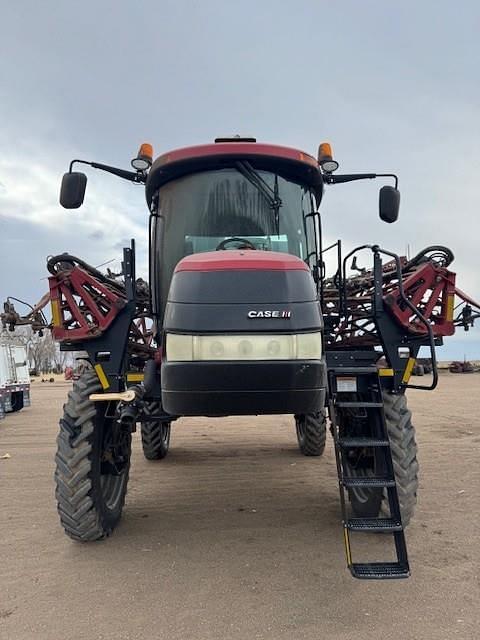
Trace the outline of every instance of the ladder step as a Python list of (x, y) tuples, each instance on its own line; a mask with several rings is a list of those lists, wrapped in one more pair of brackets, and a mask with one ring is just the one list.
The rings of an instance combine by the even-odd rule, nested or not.
[(344, 448), (365, 447), (388, 447), (390, 443), (387, 439), (365, 438), (341, 438), (338, 442), (340, 446)]
[(383, 407), (383, 403), (381, 402), (352, 401), (351, 402), (345, 401), (338, 401), (340, 402), (335, 402), (335, 406), (342, 408), (373, 408), (373, 407), (377, 408)]
[(391, 478), (373, 477), (343, 477), (342, 482), (345, 487), (395, 487), (395, 480)]
[(410, 573), (408, 565), (403, 565), (399, 563), (353, 563), (350, 567), (351, 572), (354, 577), (361, 579), (399, 579), (409, 577)]
[(333, 367), (328, 370), (338, 376), (339, 375), (369, 375), (378, 373), (378, 368), (373, 366), (371, 367), (338, 367)]
[(397, 532), (403, 530), (402, 524), (398, 520), (391, 518), (354, 518), (347, 520), (346, 525), (349, 530), (354, 531), (377, 532)]

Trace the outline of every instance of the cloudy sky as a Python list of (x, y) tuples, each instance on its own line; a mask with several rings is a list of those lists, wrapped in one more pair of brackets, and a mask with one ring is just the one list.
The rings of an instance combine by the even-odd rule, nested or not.
[[(69, 213), (58, 206), (59, 181), (73, 156), (127, 167), (141, 142), (150, 140), (158, 154), (172, 148), (214, 140), (214, 136), (235, 133), (255, 135), (258, 140), (294, 146), (315, 154), (319, 141), (331, 141), (342, 171), (393, 171), (399, 174), (402, 195), (401, 220), (393, 226), (383, 224), (376, 215), (378, 183), (355, 183), (328, 188), (323, 204), (323, 224), (327, 240), (342, 237), (348, 247), (371, 241), (403, 253), (409, 244), (412, 253), (430, 244), (445, 244), (453, 248), (459, 286), (480, 299), (480, 191), (478, 182), (480, 137), (480, 4), (476, 1), (451, 2), (427, 0), (417, 2), (290, 0), (220, 0), (90, 1), (21, 0), (2, 4), (0, 29), (0, 299), (9, 294), (34, 301), (45, 291), (45, 256), (66, 250), (96, 264), (119, 257), (122, 245), (135, 236), (142, 261), (145, 256), (147, 214), (142, 189), (91, 169), (85, 207)], [(480, 325), (474, 332), (458, 334), (440, 356), (480, 358)]]

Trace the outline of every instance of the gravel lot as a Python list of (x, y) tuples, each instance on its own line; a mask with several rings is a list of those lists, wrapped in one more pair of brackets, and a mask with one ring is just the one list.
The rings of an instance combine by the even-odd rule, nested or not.
[[(345, 566), (335, 466), (331, 440), (322, 459), (302, 457), (297, 450), (291, 416), (180, 420), (173, 429), (170, 455), (164, 461), (148, 462), (142, 456), (138, 433), (134, 441), (133, 466), (123, 521), (111, 539), (86, 545), (71, 542), (59, 527), (53, 493), (53, 460), (58, 419), (70, 383), (33, 384), (32, 407), (0, 421), (0, 455), (10, 453), (10, 459), (0, 460), (0, 636), (1, 640), (166, 639), (170, 640), (339, 639), (477, 639), (480, 614), (479, 563), (480, 417), (480, 375), (443, 375), (436, 393), (412, 392), (409, 396), (420, 447), (421, 485), (418, 510), (407, 536), (413, 576), (406, 582), (362, 582), (352, 579)], [(359, 543), (366, 549), (382, 551), (379, 536), (370, 536)]]

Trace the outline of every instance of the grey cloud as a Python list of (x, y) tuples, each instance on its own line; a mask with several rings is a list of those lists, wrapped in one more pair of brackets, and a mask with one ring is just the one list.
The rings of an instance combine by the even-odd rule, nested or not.
[(89, 238), (93, 240), (100, 240), (104, 239), (105, 235), (105, 233), (104, 232), (100, 230), (96, 230), (88, 235)]
[[(347, 247), (373, 241), (402, 252), (408, 244), (413, 252), (433, 243), (453, 246), (459, 285), (480, 299), (480, 282), (477, 257), (480, 233), (476, 160), (480, 146), (479, 126), (480, 88), (478, 81), (480, 4), (471, 0), (460, 3), (438, 1), (387, 3), (382, 1), (322, 3), (312, 0), (296, 3), (246, 0), (242, 3), (144, 0), (140, 5), (112, 2), (55, 3), (55, 10), (46, 10), (45, 4), (32, 1), (4, 4), (0, 29), (0, 149), (0, 176), (1, 274), (8, 273), (9, 288), (37, 291), (45, 254), (68, 249), (98, 264), (112, 257), (132, 235), (136, 237), (142, 265), (146, 265), (147, 213), (141, 190), (90, 170), (86, 206), (74, 215), (58, 208), (58, 183), (72, 156), (126, 166), (142, 141), (151, 141), (157, 151), (212, 140), (217, 134), (247, 132), (261, 139), (297, 147), (314, 154), (319, 142), (330, 139), (343, 171), (394, 171), (399, 174), (402, 193), (401, 217), (397, 225), (385, 226), (377, 218), (378, 183), (353, 184), (327, 189), (322, 207), (325, 237), (342, 237)], [(465, 344), (480, 358), (479, 330)], [(19, 265), (19, 246), (29, 258)], [(462, 349), (460, 336), (449, 342)], [(15, 65), (7, 63), (15, 51)]]

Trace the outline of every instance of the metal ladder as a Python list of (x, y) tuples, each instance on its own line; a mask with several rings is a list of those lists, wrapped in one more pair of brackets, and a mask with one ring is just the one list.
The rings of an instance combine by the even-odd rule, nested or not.
[[(410, 575), (404, 531), (402, 524), (390, 445), (384, 412), (381, 387), (376, 366), (358, 367), (332, 367), (329, 371), (331, 393), (329, 407), (332, 433), (334, 440), (342, 513), (344, 539), (347, 563), (353, 576), (360, 579), (393, 579), (406, 578)], [(350, 539), (350, 532), (380, 532), (393, 536), (396, 556), (396, 562), (377, 562), (359, 563), (353, 562)], [(387, 493), (390, 517), (352, 517), (348, 515), (345, 495), (347, 488), (379, 488), (386, 489)], [(341, 434), (337, 409), (357, 409), (365, 411), (372, 434), (367, 436), (347, 437)], [(372, 450), (380, 468), (377, 475), (371, 475), (360, 477), (349, 475), (347, 453), (361, 449)], [(364, 391), (360, 393), (345, 390), (347, 380), (357, 388), (357, 384)], [(364, 397), (352, 401), (352, 395)]]

